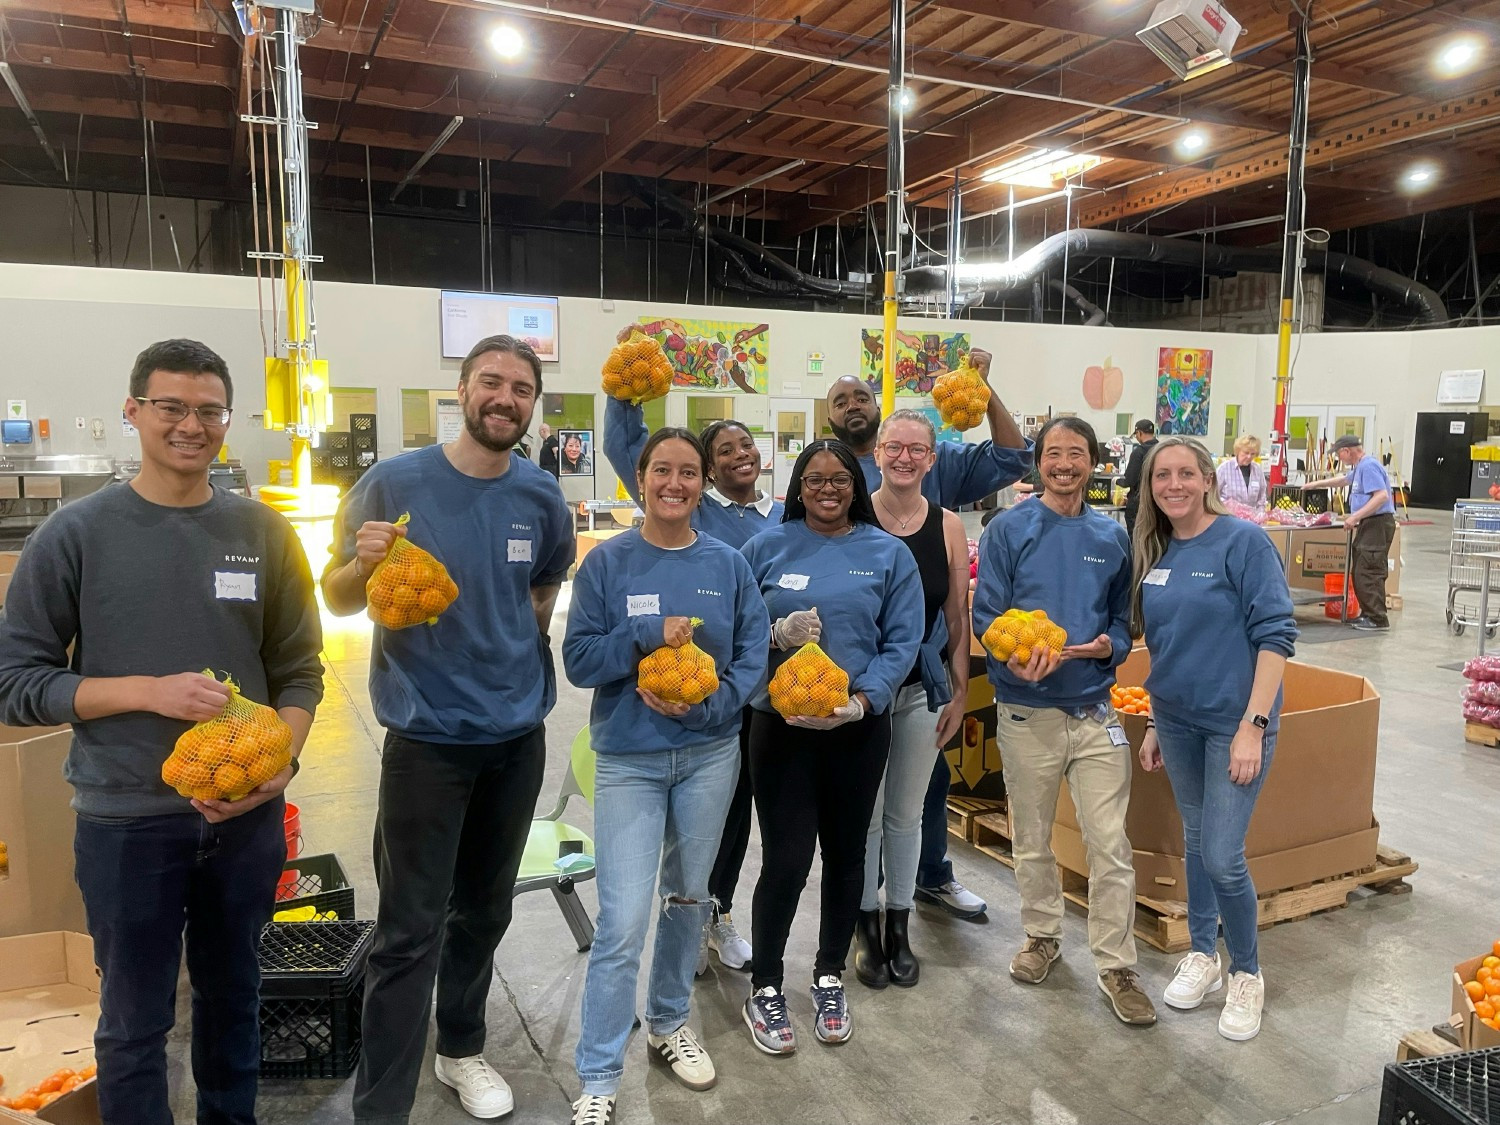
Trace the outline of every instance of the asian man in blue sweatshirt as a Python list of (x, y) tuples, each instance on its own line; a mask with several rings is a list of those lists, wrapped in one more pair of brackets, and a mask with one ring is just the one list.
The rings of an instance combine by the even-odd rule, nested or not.
[(1059, 784), (1066, 777), (1089, 856), (1089, 934), (1100, 987), (1121, 1022), (1139, 1027), (1156, 1023), (1156, 1012), (1136, 977), (1134, 855), (1125, 828), (1133, 766), (1130, 746), (1109, 702), (1115, 669), (1130, 653), (1131, 552), (1123, 527), (1083, 503), (1088, 480), (1101, 455), (1097, 438), (1090, 424), (1069, 416), (1048, 422), (1036, 439), (1043, 491), (1040, 501), (1021, 505), (991, 522), (982, 539), (972, 619), (977, 636), (1008, 609), (1043, 610), (1073, 641), (1058, 653), (1039, 643), (1026, 663), (986, 658), (997, 704), (997, 735), (1014, 824), (1014, 861), (1026, 942), (1010, 963), (1011, 976), (1024, 983), (1041, 984), (1061, 954), (1063, 897), (1050, 841)]

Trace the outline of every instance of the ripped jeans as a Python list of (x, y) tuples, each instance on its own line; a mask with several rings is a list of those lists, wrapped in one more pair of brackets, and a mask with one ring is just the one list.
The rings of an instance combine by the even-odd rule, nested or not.
[(585, 981), (576, 1065), (584, 1093), (609, 1097), (618, 1091), (634, 1015), (641, 955), (653, 913), (660, 910), (647, 994), (645, 1023), (653, 1034), (668, 1035), (687, 1022), (701, 933), (711, 910), (708, 881), (739, 774), (740, 745), (737, 735), (721, 742), (678, 750), (598, 755), (596, 771), (594, 809), (598, 921)]

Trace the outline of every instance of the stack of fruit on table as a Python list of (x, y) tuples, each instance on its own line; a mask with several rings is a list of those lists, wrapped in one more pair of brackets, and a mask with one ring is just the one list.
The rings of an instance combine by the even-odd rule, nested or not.
[(1144, 687), (1115, 684), (1111, 686), (1111, 703), (1115, 710), (1120, 713), (1147, 716), (1151, 715), (1150, 698)]

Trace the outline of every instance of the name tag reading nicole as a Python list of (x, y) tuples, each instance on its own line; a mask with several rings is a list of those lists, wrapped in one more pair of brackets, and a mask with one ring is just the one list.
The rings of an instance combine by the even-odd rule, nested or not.
[(631, 617), (647, 615), (660, 615), (659, 594), (644, 594), (642, 595), (627, 595), (627, 616)]

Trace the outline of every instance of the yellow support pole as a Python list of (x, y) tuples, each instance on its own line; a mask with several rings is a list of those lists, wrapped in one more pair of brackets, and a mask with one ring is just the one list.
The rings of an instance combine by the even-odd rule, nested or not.
[(286, 237), (284, 244), (286, 256), (282, 262), (287, 314), (287, 346), (293, 384), (293, 400), (297, 404), (296, 416), (288, 422), (298, 428), (292, 432), (292, 485), (299, 489), (311, 485), (311, 444), (310, 431), (312, 415), (308, 384), (310, 333), (304, 278), (299, 263), (292, 255), (292, 241)]
[(883, 306), (884, 316), (883, 374), (882, 383), (881, 408), (882, 417), (888, 417), (895, 409), (895, 374), (897, 345), (896, 340), (899, 303), (896, 294), (896, 272), (887, 270), (885, 277), (884, 302)]

